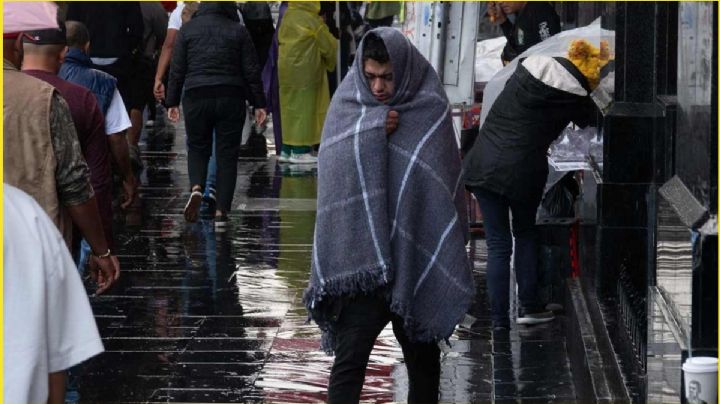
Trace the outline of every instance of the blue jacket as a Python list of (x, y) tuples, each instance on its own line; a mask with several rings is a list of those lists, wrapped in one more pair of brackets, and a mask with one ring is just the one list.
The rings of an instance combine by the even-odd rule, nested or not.
[(59, 73), (59, 77), (66, 80), (82, 86), (92, 91), (96, 98), (99, 106), (101, 107), (103, 114), (106, 114), (113, 98), (114, 92), (116, 88), (116, 79), (110, 75), (94, 68), (91, 59), (80, 49), (71, 47), (68, 51)]

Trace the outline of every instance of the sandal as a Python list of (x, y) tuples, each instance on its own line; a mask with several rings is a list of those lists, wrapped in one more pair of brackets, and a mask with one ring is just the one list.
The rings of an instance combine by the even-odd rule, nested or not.
[(199, 190), (194, 190), (191, 194), (189, 199), (184, 209), (184, 217), (186, 221), (192, 223), (197, 221), (199, 214), (199, 209), (202, 201), (203, 193)]

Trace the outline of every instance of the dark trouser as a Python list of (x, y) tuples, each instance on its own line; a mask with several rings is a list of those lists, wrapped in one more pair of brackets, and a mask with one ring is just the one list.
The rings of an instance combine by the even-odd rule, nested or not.
[[(518, 286), (518, 296), (521, 306), (525, 311), (534, 312), (542, 309), (537, 292), (537, 246), (538, 233), (535, 224), (536, 213), (539, 203), (526, 203), (510, 200), (502, 195), (479, 188), (473, 188), (473, 192), (477, 199), (482, 213), (488, 251), (487, 270), (487, 281), (492, 313), (492, 319), (495, 326), (509, 326), (509, 282), (510, 260), (513, 249), (513, 235), (515, 239), (514, 264)], [(512, 212), (512, 233), (511, 231), (509, 213)]]
[(344, 304), (337, 325), (337, 343), (335, 351), (335, 360), (331, 372), (328, 390), (328, 403), (333, 404), (358, 403), (370, 354), (376, 339), (388, 322), (392, 321), (394, 333), (402, 348), (409, 377), (409, 388), (408, 403), (438, 403), (440, 367), (440, 350), (436, 343), (411, 343), (404, 332), (402, 319), (390, 311), (388, 302), (382, 297), (361, 295)]
[(121, 96), (127, 110), (139, 108), (141, 102), (136, 95), (135, 97), (136, 92), (133, 88), (135, 77), (135, 66), (133, 60), (129, 57), (120, 57), (115, 63), (107, 65), (93, 65), (93, 67), (98, 69), (111, 75), (117, 79), (117, 89)]
[(374, 28), (383, 27), (391, 27), (394, 20), (394, 16), (389, 16), (379, 19), (368, 19), (367, 22), (370, 27), (374, 29)]
[(191, 186), (200, 185), (204, 190), (207, 174), (208, 162), (212, 153), (213, 135), (214, 129), (216, 139), (215, 152), (217, 163), (217, 181), (216, 185), (217, 197), (217, 209), (224, 212), (230, 212), (233, 196), (236, 184), (238, 157), (245, 117), (245, 101), (241, 95), (229, 95), (234, 90), (221, 87), (217, 89), (216, 94), (223, 94), (211, 98), (202, 96), (198, 97), (196, 92), (192, 90), (186, 91), (183, 98), (183, 109), (187, 134), (188, 162), (188, 168)]

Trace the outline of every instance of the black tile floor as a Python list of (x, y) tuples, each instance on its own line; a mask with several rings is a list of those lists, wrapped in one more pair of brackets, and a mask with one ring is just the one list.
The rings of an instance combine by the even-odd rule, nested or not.
[[(138, 207), (116, 217), (116, 236), (122, 268), (121, 281), (104, 296), (90, 298), (107, 352), (87, 361), (79, 384), (82, 403), (138, 403), (323, 402), (332, 359), (319, 351), (319, 332), (314, 324), (307, 324), (301, 296), (307, 281), (315, 216), (316, 171), (307, 167), (279, 165), (273, 156), (265, 161), (241, 161), (229, 232), (216, 234), (210, 221), (187, 225), (181, 215), (189, 193), (183, 123), (174, 128), (162, 126), (146, 131), (144, 139), (141, 199)], [(486, 252), (483, 239), (470, 244), (469, 253), (475, 264), (477, 298), (469, 314), (478, 319), (470, 327), (458, 329), (442, 356), (441, 402), (468, 403), (552, 403), (572, 403), (576, 401), (565, 345), (562, 317), (548, 325), (529, 328), (513, 325), (511, 332), (492, 334), (484, 278)], [(400, 349), (389, 327), (379, 336), (368, 367), (363, 396), (365, 402), (405, 402), (408, 383)]]

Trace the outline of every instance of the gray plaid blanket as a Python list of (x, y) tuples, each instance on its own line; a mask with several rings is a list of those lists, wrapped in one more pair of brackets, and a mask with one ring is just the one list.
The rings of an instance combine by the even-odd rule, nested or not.
[[(373, 292), (381, 288), (390, 290), (390, 309), (403, 318), (406, 334), (414, 341), (438, 341), (449, 337), (468, 309), (475, 291), (465, 248), (467, 230), (466, 209), (461, 179), (461, 163), (451, 121), (449, 104), (438, 76), (427, 61), (399, 31), (389, 28), (379, 28), (372, 31), (384, 40), (392, 62), (396, 91), (388, 106), (376, 101), (372, 95), (362, 71), (362, 43), (358, 50), (354, 65), (335, 93), (325, 121), (318, 160), (318, 204), (310, 283), (303, 298), (312, 318), (324, 332), (323, 349), (333, 352), (332, 316), (318, 315), (333, 298)], [(389, 109), (400, 112), (399, 127), (391, 136), (386, 135), (384, 127)]]

